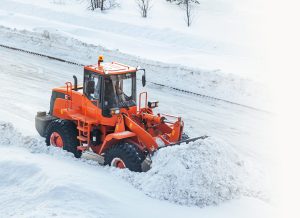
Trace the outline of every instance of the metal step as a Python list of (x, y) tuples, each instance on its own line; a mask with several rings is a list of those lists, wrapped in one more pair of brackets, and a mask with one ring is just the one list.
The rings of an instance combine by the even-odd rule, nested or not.
[(71, 114), (71, 117), (76, 120), (80, 120), (78, 121), (86, 123), (90, 124), (94, 124), (97, 123), (97, 120), (91, 117), (85, 116), (83, 114), (77, 113), (73, 113), (75, 114)]
[(77, 129), (81, 131), (86, 132), (88, 131), (88, 127), (86, 126), (77, 126)]
[(88, 138), (84, 136), (77, 136), (77, 139), (81, 141), (88, 141)]

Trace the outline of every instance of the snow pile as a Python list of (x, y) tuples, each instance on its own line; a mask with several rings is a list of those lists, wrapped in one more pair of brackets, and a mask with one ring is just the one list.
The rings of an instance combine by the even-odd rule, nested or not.
[(73, 154), (67, 152), (61, 149), (51, 146), (46, 146), (44, 138), (38, 137), (37, 138), (29, 136), (24, 136), (18, 131), (17, 131), (11, 123), (5, 122), (0, 121), (0, 146), (14, 146), (26, 148), (28, 150), (32, 153), (44, 153), (57, 156), (62, 158), (66, 158), (73, 159)]
[(263, 174), (256, 167), (255, 169), (246, 161), (241, 159), (237, 153), (226, 143), (210, 138), (204, 141), (196, 142), (186, 145), (175, 146), (162, 149), (154, 155), (153, 160), (152, 169), (145, 173), (134, 173), (127, 170), (123, 171), (112, 169), (118, 175), (131, 183), (150, 197), (161, 199), (184, 205), (196, 205), (202, 207), (210, 205), (215, 205), (225, 201), (243, 196), (250, 196), (259, 198), (265, 200), (269, 200), (261, 183)]
[[(250, 196), (266, 200), (267, 198), (263, 187), (258, 187), (258, 182), (262, 179), (256, 175), (253, 175), (254, 171), (247, 166), (246, 162), (242, 160), (234, 151), (231, 147), (219, 141), (212, 139), (207, 139), (203, 141), (191, 143), (187, 145), (175, 146), (162, 149), (153, 156), (153, 160), (152, 169), (145, 173), (137, 173), (126, 170), (121, 170), (109, 167), (104, 168), (109, 172), (124, 179), (150, 197), (184, 205), (195, 205), (201, 207), (218, 204), (225, 201), (243, 196)], [(75, 159), (72, 154), (66, 152), (60, 149), (45, 145), (44, 140), (31, 137), (23, 137), (10, 123), (0, 122), (0, 146), (15, 146), (24, 147), (33, 153), (45, 153), (56, 156), (60, 158), (67, 158), (95, 165), (95, 162), (81, 159)], [(16, 171), (11, 177), (18, 176)]]
[(0, 145), (5, 146), (20, 146), (25, 147), (31, 150), (32, 151), (40, 150), (43, 146), (41, 145), (45, 145), (45, 142), (41, 140), (43, 139), (38, 139), (31, 137), (23, 137), (21, 133), (17, 131), (11, 123), (4, 122), (0, 122)]

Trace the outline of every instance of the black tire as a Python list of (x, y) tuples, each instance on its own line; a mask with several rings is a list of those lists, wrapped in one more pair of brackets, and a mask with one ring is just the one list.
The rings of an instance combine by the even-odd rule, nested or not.
[(181, 141), (184, 140), (186, 140), (190, 138), (187, 134), (183, 132), (182, 134)]
[(46, 143), (49, 147), (50, 143), (50, 137), (53, 132), (57, 132), (61, 137), (63, 142), (63, 149), (69, 152), (73, 153), (76, 158), (80, 158), (82, 153), (81, 151), (77, 150), (77, 146), (80, 144), (78, 138), (77, 140), (78, 132), (76, 126), (73, 122), (66, 120), (62, 120), (58, 119), (53, 121), (47, 126), (45, 137), (46, 135)]
[(105, 165), (110, 165), (111, 167), (112, 162), (115, 158), (119, 158), (120, 159), (125, 163), (126, 167), (127, 168), (132, 171), (138, 172), (142, 172), (142, 163), (146, 157), (135, 145), (128, 142), (121, 142), (119, 143), (114, 145), (108, 149), (105, 153)]

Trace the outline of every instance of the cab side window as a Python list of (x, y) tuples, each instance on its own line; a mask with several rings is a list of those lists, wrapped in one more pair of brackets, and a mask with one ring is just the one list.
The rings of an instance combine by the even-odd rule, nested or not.
[(101, 97), (100, 99), (101, 85), (101, 78), (100, 76), (96, 74), (90, 73), (85, 75), (84, 83), (85, 87), (85, 95), (91, 100), (98, 100), (100, 104)]
[(117, 107), (117, 103), (114, 88), (113, 83), (111, 79), (109, 78), (105, 78), (104, 81), (105, 90), (104, 95), (104, 109), (108, 109), (112, 108)]

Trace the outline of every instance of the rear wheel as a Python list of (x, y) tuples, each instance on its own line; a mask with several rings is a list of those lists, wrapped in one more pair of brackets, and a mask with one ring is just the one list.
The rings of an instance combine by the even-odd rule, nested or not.
[(105, 165), (108, 165), (116, 167), (121, 169), (126, 168), (127, 168), (132, 171), (138, 172), (142, 172), (142, 162), (144, 161), (145, 157), (145, 156), (135, 145), (128, 142), (121, 142), (115, 145), (114, 145), (105, 152)]
[(81, 156), (81, 151), (77, 150), (77, 146), (79, 145), (79, 142), (77, 138), (78, 132), (76, 126), (73, 122), (66, 120), (59, 120), (59, 119), (51, 122), (46, 130), (46, 143), (48, 146), (51, 145), (53, 146), (62, 148), (67, 151), (73, 153), (76, 158), (82, 157)]

